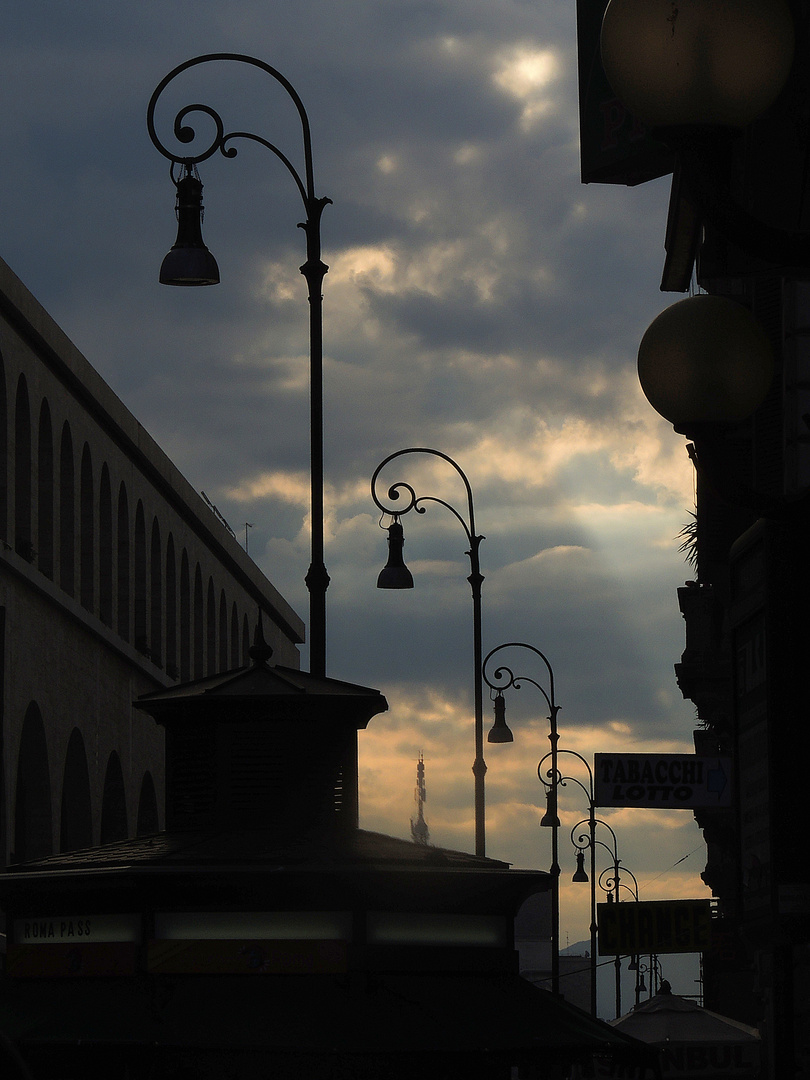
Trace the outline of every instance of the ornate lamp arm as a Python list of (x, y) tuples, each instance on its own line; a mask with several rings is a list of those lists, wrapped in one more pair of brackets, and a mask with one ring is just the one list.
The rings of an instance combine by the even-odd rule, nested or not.
[[(292, 176), (304, 204), (306, 220), (298, 225), (305, 231), (307, 259), (300, 269), (307, 282), (309, 302), (310, 374), (311, 535), (311, 562), (305, 578), (310, 595), (310, 668), (314, 674), (326, 674), (326, 595), (329, 579), (324, 562), (323, 447), (323, 386), (322, 283), (328, 268), (321, 259), (320, 223), (323, 210), (332, 200), (315, 195), (310, 125), (303, 103), (291, 83), (276, 69), (260, 59), (237, 53), (212, 53), (196, 57), (177, 66), (162, 79), (153, 93), (147, 109), (147, 128), (152, 144), (171, 162), (172, 180), (174, 165), (181, 165), (187, 173), (219, 151), (226, 158), (237, 157), (236, 140), (244, 139), (258, 143), (272, 152)], [(260, 135), (240, 130), (226, 132), (221, 115), (210, 106), (198, 103), (186, 105), (176, 115), (172, 130), (177, 143), (190, 148), (198, 134), (188, 121), (194, 114), (201, 114), (214, 123), (214, 137), (195, 153), (170, 150), (158, 136), (155, 124), (155, 112), (158, 101), (166, 87), (178, 76), (192, 68), (217, 61), (229, 61), (254, 67), (266, 73), (284, 89), (296, 108), (301, 124), (303, 141), (304, 173), (303, 178), (290, 160), (276, 145)], [(198, 284), (203, 282), (185, 280), (182, 284)]]
[[(484, 537), (476, 533), (472, 490), (468, 478), (457, 462), (442, 452), (428, 447), (413, 447), (400, 450), (386, 457), (375, 469), (371, 481), (371, 493), (373, 501), (383, 514), (390, 515), (398, 525), (399, 518), (414, 510), (420, 515), (426, 512), (426, 503), (435, 503), (447, 509), (463, 527), (469, 546), (470, 573), (467, 579), (471, 588), (473, 604), (474, 721), (475, 757), (472, 769), (475, 783), (475, 850), (478, 855), (485, 856), (485, 780), (486, 766), (483, 750), (482, 626), (481, 588), (484, 579), (480, 569), (479, 548)], [(426, 454), (440, 459), (450, 464), (462, 480), (466, 494), (468, 515), (467, 519), (451, 504), (435, 496), (417, 496), (415, 489), (407, 482), (401, 481), (388, 487), (386, 503), (378, 494), (377, 485), (380, 472), (392, 461), (409, 454)], [(403, 494), (407, 497), (404, 505), (396, 505)]]

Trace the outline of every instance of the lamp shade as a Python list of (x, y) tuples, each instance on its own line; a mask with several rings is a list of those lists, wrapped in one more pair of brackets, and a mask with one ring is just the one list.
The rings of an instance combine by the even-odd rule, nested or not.
[(414, 587), (412, 574), (404, 562), (403, 554), (404, 540), (403, 526), (396, 519), (388, 528), (388, 561), (378, 575), (377, 588), (389, 590), (410, 589)]
[(495, 697), (493, 702), (494, 712), (494, 721), (493, 726), (488, 733), (487, 739), (489, 743), (502, 744), (510, 743), (514, 741), (513, 733), (506, 723), (505, 714), (505, 700), (502, 694), (498, 693)]
[(767, 394), (773, 377), (773, 357), (769, 342), (759, 323), (746, 308), (721, 296), (697, 295), (680, 301), (664, 310), (649, 326), (640, 343), (638, 354), (638, 373), (642, 389), (650, 404), (676, 427), (701, 423), (735, 423), (751, 415)]
[(774, 102), (786, 80), (792, 63), (794, 40), (792, 19), (784, 0), (641, 0), (610, 0), (604, 15), (601, 34), (601, 53), (605, 73), (615, 94), (634, 115), (652, 126), (706, 124), (743, 127), (762, 114)]
[(176, 184), (177, 193), (176, 208), (178, 223), (178, 231), (175, 243), (164, 259), (160, 269), (159, 280), (161, 284), (181, 286), (195, 286), (217, 284), (220, 280), (217, 262), (203, 241), (201, 229), (203, 185), (197, 177), (188, 171)]

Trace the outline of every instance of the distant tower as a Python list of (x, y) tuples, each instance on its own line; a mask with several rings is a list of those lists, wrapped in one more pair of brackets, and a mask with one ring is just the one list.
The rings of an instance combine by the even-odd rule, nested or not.
[(420, 751), (417, 767), (417, 781), (414, 796), (417, 807), (416, 817), (411, 819), (411, 834), (414, 842), (423, 845), (429, 845), (429, 829), (424, 817), (424, 803), (426, 799), (425, 770), (423, 755)]

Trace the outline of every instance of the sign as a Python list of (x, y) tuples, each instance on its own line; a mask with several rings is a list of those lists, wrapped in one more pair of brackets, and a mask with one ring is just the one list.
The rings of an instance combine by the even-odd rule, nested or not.
[(118, 976), (134, 974), (141, 935), (142, 916), (136, 913), (118, 914), (85, 914), (30, 916), (12, 919), (6, 962), (7, 973), (15, 977), (48, 978), (87, 976)]
[(661, 808), (678, 808), (727, 807), (731, 805), (731, 760), (727, 758), (702, 756), (691, 754), (603, 754), (594, 755), (595, 773), (595, 805), (602, 806)]
[[(761, 1075), (761, 1058), (760, 1043), (753, 1040), (745, 1042), (724, 1041), (720, 1042), (670, 1042), (661, 1047), (656, 1057), (657, 1069), (650, 1066), (640, 1068), (637, 1062), (628, 1061), (617, 1061), (607, 1056), (594, 1055), (594, 1075), (605, 1080), (686, 1080), (701, 1080), (705, 1077), (744, 1080), (752, 1080)], [(578, 1068), (573, 1075), (579, 1079), (584, 1076)]]
[(136, 914), (93, 915), (72, 915), (28, 917), (13, 919), (13, 942), (19, 945), (43, 945), (124, 942), (139, 942), (141, 934), (141, 916)]
[(597, 905), (598, 943), (599, 954), (606, 955), (701, 952), (708, 949), (710, 944), (711, 902), (707, 900), (674, 900), (643, 902), (601, 903)]

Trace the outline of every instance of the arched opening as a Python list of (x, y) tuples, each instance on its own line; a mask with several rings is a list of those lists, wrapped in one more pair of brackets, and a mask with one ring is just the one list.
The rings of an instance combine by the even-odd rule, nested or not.
[(39, 708), (32, 701), (26, 712), (21, 736), (16, 778), (14, 827), (15, 845), (13, 861), (22, 862), (34, 860), (52, 854), (53, 846), (52, 806), (47, 744), (44, 726)]
[(60, 572), (60, 586), (68, 595), (73, 596), (75, 588), (75, 470), (72, 438), (70, 428), (66, 420), (62, 429), (60, 449), (60, 487), (59, 498), (60, 504), (59, 527)]
[(170, 533), (167, 539), (165, 574), (165, 629), (166, 641), (165, 648), (166, 670), (168, 674), (174, 678), (178, 678), (177, 629), (177, 578), (175, 553), (173, 535)]
[(8, 493), (7, 489), (8, 479), (8, 426), (6, 385), (5, 370), (1, 353), (0, 356), (0, 539), (6, 539), (8, 522)]
[(60, 821), (60, 851), (64, 852), (76, 850), (92, 846), (92, 813), (89, 775), (84, 741), (78, 729), (74, 728), (69, 741), (66, 755), (63, 779)]
[(249, 652), (251, 644), (251, 638), (250, 627), (247, 614), (245, 614), (243, 618), (242, 643), (242, 666), (247, 666), (250, 662), (250, 656)]
[(112, 626), (113, 612), (113, 525), (111, 486), (108, 466), (105, 462), (102, 466), (99, 501), (99, 618), (108, 626)]
[(89, 444), (85, 442), (82, 453), (80, 476), (80, 604), (89, 611), (94, 611), (94, 587), (95, 565), (94, 555), (95, 543), (95, 516), (92, 459)]
[(160, 529), (157, 517), (152, 521), (150, 553), (150, 653), (152, 661), (158, 666), (162, 666), (163, 608), (163, 564), (161, 548)]
[(126, 488), (123, 482), (119, 486), (117, 524), (117, 628), (119, 636), (126, 641), (130, 641), (130, 542), (128, 500)]
[(15, 440), (14, 463), (15, 487), (14, 505), (15, 513), (15, 529), (14, 546), (16, 552), (28, 561), (32, 561), (34, 556), (31, 522), (32, 513), (31, 498), (32, 477), (31, 472), (31, 432), (30, 409), (27, 383), (24, 376), (20, 375), (17, 386), (15, 409)]
[(206, 601), (206, 671), (208, 675), (216, 673), (216, 640), (217, 618), (215, 591), (213, 581), (209, 576)]
[(137, 835), (140, 836), (153, 834), (159, 832), (158, 806), (154, 782), (151, 773), (147, 771), (144, 775), (140, 790), (137, 823)]
[(230, 668), (235, 669), (241, 666), (240, 649), (240, 632), (238, 612), (236, 601), (232, 606), (231, 618), (230, 663)]
[(53, 579), (54, 569), (54, 459), (52, 426), (50, 412), (47, 400), (43, 399), (40, 410), (38, 434), (37, 526), (37, 545), (39, 570), (48, 578)]
[(102, 801), (101, 827), (100, 844), (112, 843), (128, 837), (126, 798), (122, 768), (118, 754), (114, 750), (109, 756), (105, 777)]
[(202, 678), (204, 674), (204, 605), (202, 579), (200, 567), (198, 563), (195, 569), (194, 592), (194, 639), (194, 678)]
[(224, 671), (228, 669), (228, 611), (226, 597), (223, 589), (220, 594), (219, 613), (219, 670)]
[(134, 548), (134, 643), (136, 650), (144, 655), (149, 655), (149, 644), (147, 636), (147, 571), (145, 521), (142, 502), (139, 500), (136, 506)]
[(180, 677), (181, 681), (188, 681), (191, 676), (191, 639), (192, 635), (190, 573), (187, 553), (184, 548), (181, 559), (180, 594)]

